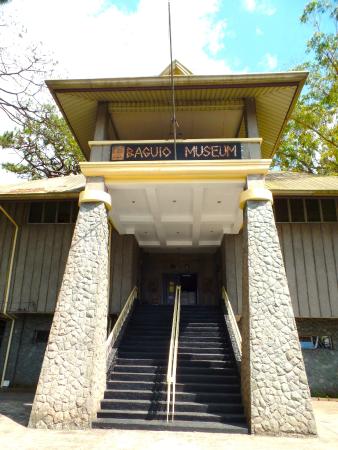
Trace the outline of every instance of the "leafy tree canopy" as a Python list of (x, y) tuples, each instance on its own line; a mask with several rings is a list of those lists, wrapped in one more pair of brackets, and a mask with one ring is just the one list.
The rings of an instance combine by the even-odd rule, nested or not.
[(17, 164), (9, 163), (3, 164), (4, 169), (16, 173), (21, 177), (35, 179), (56, 177), (64, 175), (76, 174), (80, 172), (79, 161), (83, 160), (83, 156), (68, 127), (64, 120), (58, 114), (55, 106), (48, 104), (42, 106), (39, 119), (29, 117), (23, 122), (22, 126), (14, 131), (4, 133), (0, 138), (0, 145), (5, 149), (14, 149), (16, 153), (20, 156), (21, 162)]
[[(302, 23), (311, 23), (314, 28), (313, 34), (307, 44), (307, 52), (313, 56), (312, 60), (296, 68), (296, 70), (309, 70), (309, 76), (304, 89), (304, 93), (298, 102), (289, 122), (272, 165), (284, 170), (323, 174), (338, 174), (338, 164), (337, 160), (338, 152), (338, 112), (337, 108), (338, 102), (338, 37), (337, 33), (338, 5), (326, 0), (316, 0), (308, 2), (300, 19)], [(321, 32), (320, 21), (321, 16), (329, 16), (333, 27), (332, 33)]]

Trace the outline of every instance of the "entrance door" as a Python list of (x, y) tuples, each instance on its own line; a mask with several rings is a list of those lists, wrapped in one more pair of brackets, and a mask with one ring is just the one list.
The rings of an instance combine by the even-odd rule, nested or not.
[(173, 305), (175, 300), (176, 286), (180, 284), (180, 276), (177, 274), (166, 274), (163, 276), (164, 282), (164, 304), (171, 305)]
[(174, 304), (175, 298), (176, 286), (181, 284), (181, 305), (193, 305), (197, 303), (197, 274), (164, 274), (163, 278), (164, 282), (164, 304), (170, 305)]
[(181, 292), (181, 304), (184, 305), (195, 305), (197, 302), (197, 274), (181, 274), (180, 276)]

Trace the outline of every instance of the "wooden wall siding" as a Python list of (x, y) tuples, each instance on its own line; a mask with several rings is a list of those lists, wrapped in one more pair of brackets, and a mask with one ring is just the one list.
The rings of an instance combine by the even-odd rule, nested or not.
[[(4, 302), (4, 298), (9, 268), (10, 258), (15, 228), (13, 224), (8, 220), (2, 212), (0, 212), (0, 306), (2, 309)], [(26, 206), (24, 203), (4, 202), (0, 202), (1, 206), (8, 212), (19, 225), (22, 224), (25, 217), (25, 212)], [(18, 242), (17, 247), (18, 249)]]
[[(9, 312), (27, 312), (50, 313), (54, 312), (57, 296), (61, 283), (74, 229), (74, 224), (27, 224), (29, 202), (1, 203), (17, 222), (19, 226), (18, 238), (14, 263), (9, 301)], [(7, 260), (8, 256), (2, 257), (10, 250), (6, 244), (6, 229), (2, 229), (2, 222), (0, 222), (0, 237), (1, 253), (0, 280), (4, 279), (5, 266), (2, 262)]]
[[(338, 224), (320, 224), (301, 224), (293, 223), (285, 224), (279, 223), (277, 226), (295, 316), (300, 317), (325, 318), (338, 317)], [(237, 235), (225, 235), (221, 247), (223, 282), (227, 289), (235, 314), (241, 314), (242, 304), (242, 234)]]
[(23, 311), (44, 313), (49, 313), (54, 311), (58, 293), (61, 284), (67, 258), (74, 229), (74, 225), (68, 224), (36, 224), (32, 225), (21, 225), (18, 240), (18, 247), (14, 266), (12, 286), (10, 300), (10, 307), (11, 311)]
[(224, 235), (224, 237), (221, 246), (221, 252), (222, 268), (223, 278), (222, 276), (223, 284), (227, 291), (233, 310), (235, 314), (241, 314), (242, 306), (242, 263), (243, 265), (242, 256), (242, 233), (235, 235)]
[(133, 235), (120, 235), (113, 229), (111, 237), (111, 250), (110, 273), (110, 313), (115, 314), (119, 313), (123, 307), (133, 287), (138, 284), (139, 266), (139, 248), (136, 240)]
[(285, 264), (290, 291), (293, 303), (295, 317), (306, 317), (321, 318), (338, 317), (338, 228), (337, 224), (277, 224), (278, 231)]

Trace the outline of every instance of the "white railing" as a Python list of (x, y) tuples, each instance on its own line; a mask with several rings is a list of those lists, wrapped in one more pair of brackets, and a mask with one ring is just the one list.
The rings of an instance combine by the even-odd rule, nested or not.
[(111, 364), (113, 349), (114, 351), (114, 345), (116, 341), (120, 334), (122, 328), (133, 306), (134, 302), (137, 297), (138, 290), (137, 287), (134, 287), (129, 295), (125, 304), (115, 323), (113, 328), (108, 337), (106, 343), (106, 350), (107, 370)]
[(237, 321), (234, 313), (227, 293), (224, 287), (222, 287), (222, 296), (227, 314), (227, 325), (231, 340), (234, 340), (235, 348), (234, 348), (236, 359), (241, 360), (242, 352), (242, 339), (240, 331), (238, 327)]
[(167, 422), (169, 421), (170, 411), (170, 403), (171, 405), (171, 420), (174, 420), (175, 408), (176, 380), (177, 361), (178, 345), (179, 336), (180, 318), (180, 308), (181, 286), (176, 286), (175, 299), (173, 315), (172, 328), (170, 344), (168, 363), (167, 378)]

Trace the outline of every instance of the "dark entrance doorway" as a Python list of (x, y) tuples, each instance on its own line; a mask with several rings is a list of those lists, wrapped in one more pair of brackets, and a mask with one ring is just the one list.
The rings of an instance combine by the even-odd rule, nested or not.
[(176, 286), (181, 284), (181, 305), (192, 305), (197, 304), (197, 274), (191, 273), (186, 273), (184, 274), (163, 274), (163, 296), (164, 304), (168, 304), (170, 305), (174, 303), (175, 297)]

